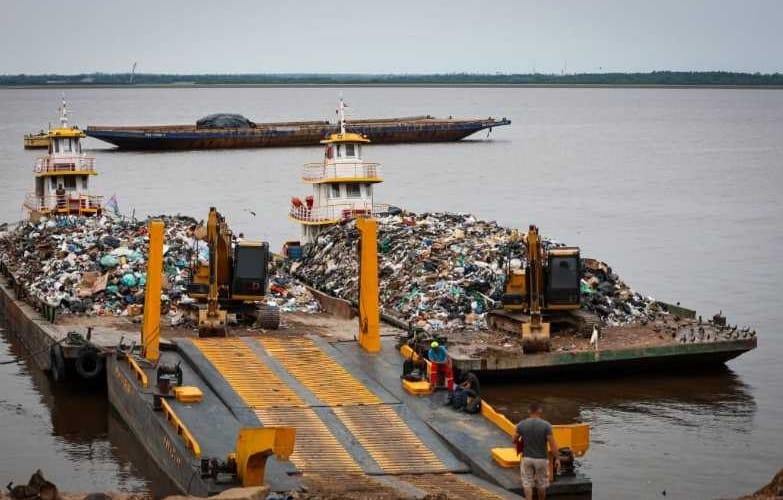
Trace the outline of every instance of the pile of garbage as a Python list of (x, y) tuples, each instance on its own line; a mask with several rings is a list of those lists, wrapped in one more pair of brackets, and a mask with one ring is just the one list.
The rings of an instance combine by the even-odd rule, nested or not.
[[(378, 218), (378, 237), (381, 305), (384, 312), (402, 321), (427, 330), (474, 329), (486, 328), (486, 311), (500, 307), (506, 279), (507, 262), (518, 258), (523, 265), (527, 256), (518, 231), (500, 226), (496, 222), (480, 220), (469, 214), (443, 213), (403, 213)], [(291, 264), (290, 271), (297, 278), (326, 293), (354, 302), (358, 299), (358, 265), (356, 257), (356, 242), (359, 234), (352, 222), (327, 229), (314, 242), (304, 246), (302, 259)], [(596, 313), (605, 324), (617, 325), (631, 322), (650, 314), (654, 300), (633, 293), (606, 264), (587, 259), (583, 268), (582, 289), (585, 309)], [(554, 240), (542, 238), (545, 249), (564, 245)]]
[[(42, 219), (39, 223), (25, 222), (0, 233), (0, 259), (11, 271), (16, 282), (22, 286), (31, 301), (39, 301), (57, 308), (61, 314), (127, 316), (136, 316), (143, 312), (149, 242), (147, 221), (126, 220), (106, 216), (98, 218), (75, 218)], [(209, 262), (209, 250), (205, 242), (196, 239), (197, 221), (189, 216), (157, 216), (165, 225), (163, 269), (165, 274), (161, 299), (165, 310), (175, 311), (178, 304), (193, 301), (187, 294), (191, 263), (196, 259), (203, 263)], [(317, 311), (317, 303), (305, 288), (287, 276), (273, 276), (271, 281), (273, 288), (267, 299), (287, 311)], [(173, 315), (172, 325), (178, 324), (182, 315)]]
[[(67, 313), (94, 315), (132, 315), (140, 313), (144, 302), (144, 287), (146, 283), (146, 260), (149, 242), (146, 221), (114, 219), (105, 216), (91, 219), (73, 217), (43, 220), (37, 223), (25, 222), (0, 237), (0, 259), (12, 268), (15, 281), (25, 289), (27, 295)], [(184, 216), (160, 216), (166, 226), (164, 264), (165, 275), (163, 301), (176, 302), (185, 294), (189, 263), (195, 254), (195, 240), (192, 235), (198, 221)]]
[(596, 314), (604, 324), (612, 326), (620, 326), (638, 321), (652, 321), (657, 313), (661, 312), (658, 304), (654, 298), (644, 296), (634, 291), (613, 272), (611, 267), (603, 262), (588, 258), (582, 261), (581, 291), (583, 308)]

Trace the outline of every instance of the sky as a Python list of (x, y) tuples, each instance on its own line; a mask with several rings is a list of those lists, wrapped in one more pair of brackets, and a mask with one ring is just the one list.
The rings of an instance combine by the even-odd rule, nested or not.
[(84, 0), (74, 3), (46, 0), (0, 0), (0, 74), (45, 73), (128, 72), (135, 61), (142, 73), (448, 73), (452, 72), (559, 73), (672, 70), (719, 70), (768, 73), (783, 72), (783, 0), (607, 0), (601, 1), (567, 0), (530, 1), (526, 0), (368, 0), (351, 2), (300, 0)]

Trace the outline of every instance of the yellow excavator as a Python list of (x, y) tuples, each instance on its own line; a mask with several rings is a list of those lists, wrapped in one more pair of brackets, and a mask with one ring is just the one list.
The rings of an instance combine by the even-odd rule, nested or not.
[(188, 286), (188, 294), (197, 301), (196, 308), (200, 336), (225, 336), (230, 313), (238, 322), (253, 323), (263, 328), (274, 329), (279, 328), (279, 309), (262, 304), (267, 291), (270, 256), (268, 243), (234, 239), (233, 234), (224, 218), (215, 208), (211, 206), (205, 227), (197, 229), (196, 236), (207, 244), (209, 251), (208, 263), (201, 262), (196, 258), (191, 266), (191, 280)]
[[(492, 328), (517, 334), (522, 333), (523, 352), (550, 351), (550, 321), (564, 322), (573, 325), (582, 321), (580, 312), (581, 304), (580, 281), (580, 251), (578, 247), (558, 247), (545, 250), (537, 226), (531, 225), (525, 236), (513, 235), (507, 260), (507, 273), (506, 286), (502, 300), (502, 309), (490, 311), (487, 316), (488, 325)], [(515, 247), (521, 250), (520, 246), (524, 247), (527, 263), (522, 267), (520, 259), (511, 258)]]

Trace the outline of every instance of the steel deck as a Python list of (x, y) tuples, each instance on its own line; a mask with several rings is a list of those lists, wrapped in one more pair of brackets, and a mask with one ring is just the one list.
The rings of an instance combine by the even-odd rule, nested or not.
[(189, 340), (264, 426), (287, 425), (296, 427), (297, 437), (291, 460), (308, 484), (334, 484), (336, 475), (348, 475), (351, 481), (369, 489), (388, 488), (421, 496), (425, 494), (447, 493), (450, 498), (508, 498), (514, 495), (468, 474), (468, 467), (452, 454), (427, 425), (394, 398), (356, 377), (325, 351), (331, 348), (307, 338), (263, 337), (254, 338), (193, 339)]

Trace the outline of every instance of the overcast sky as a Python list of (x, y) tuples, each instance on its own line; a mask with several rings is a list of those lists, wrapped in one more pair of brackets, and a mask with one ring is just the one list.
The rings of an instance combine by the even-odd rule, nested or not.
[(385, 73), (494, 72), (569, 72), (679, 70), (715, 70), (783, 72), (783, 0), (607, 0), (603, 1), (569, 0), (528, 1), (524, 0), (369, 0), (348, 2), (297, 0), (83, 0), (73, 3), (49, 0), (0, 0), (0, 74), (33, 73), (128, 72), (136, 60), (139, 72), (203, 73), (328, 72)]

